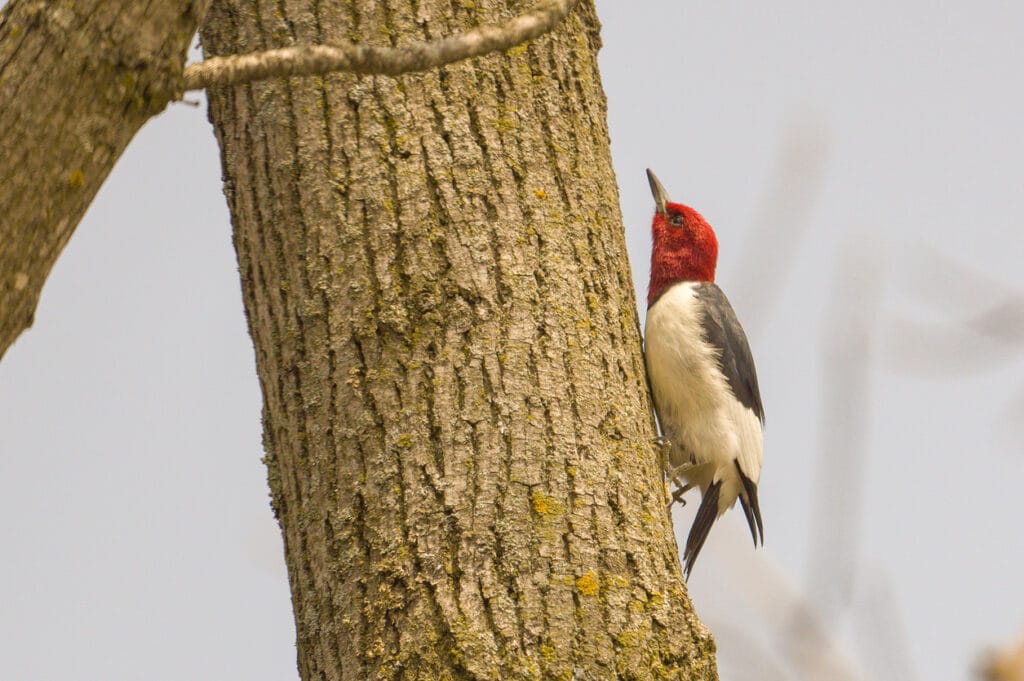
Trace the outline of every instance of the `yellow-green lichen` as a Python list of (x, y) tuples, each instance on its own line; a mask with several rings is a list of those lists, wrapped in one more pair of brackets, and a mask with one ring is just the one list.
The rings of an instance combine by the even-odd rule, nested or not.
[(564, 506), (552, 497), (546, 495), (538, 491), (534, 491), (531, 495), (531, 502), (534, 511), (541, 515), (547, 515), (560, 514), (564, 513)]
[(621, 589), (630, 587), (631, 583), (629, 579), (619, 574), (610, 575), (605, 581), (607, 589)]
[(621, 646), (625, 648), (635, 648), (642, 645), (645, 641), (646, 637), (640, 632), (634, 629), (627, 629), (619, 633), (615, 638), (616, 642)]
[(511, 132), (517, 128), (517, 121), (512, 116), (501, 116), (495, 120), (495, 127), (499, 133)]
[(597, 595), (599, 591), (599, 584), (596, 576), (592, 570), (577, 578), (575, 583), (577, 589), (581, 595), (592, 597)]

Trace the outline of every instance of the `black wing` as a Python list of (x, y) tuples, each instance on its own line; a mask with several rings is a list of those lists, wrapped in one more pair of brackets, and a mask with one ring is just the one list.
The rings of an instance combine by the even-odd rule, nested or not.
[(746, 336), (727, 297), (714, 282), (702, 282), (695, 287), (696, 294), (702, 305), (704, 313), (702, 323), (705, 340), (720, 352), (721, 369), (735, 397), (745, 406), (753, 411), (760, 421), (764, 423), (764, 412), (759, 390), (755, 366)]

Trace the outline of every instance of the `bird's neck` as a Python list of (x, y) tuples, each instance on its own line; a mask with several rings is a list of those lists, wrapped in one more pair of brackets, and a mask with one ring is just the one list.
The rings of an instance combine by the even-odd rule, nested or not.
[(652, 255), (650, 284), (648, 294), (648, 308), (652, 305), (665, 290), (677, 283), (690, 281), (713, 282), (715, 277), (717, 254), (694, 249), (686, 249), (667, 251), (655, 248)]

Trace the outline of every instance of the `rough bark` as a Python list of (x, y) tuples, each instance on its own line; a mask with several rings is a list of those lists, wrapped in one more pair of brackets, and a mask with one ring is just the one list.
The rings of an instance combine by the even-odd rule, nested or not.
[(179, 93), (186, 51), (206, 7), (206, 0), (44, 2), (39, 0), (11, 0), (0, 12), (0, 356), (32, 322), (39, 295), (52, 266), (114, 164), (138, 129)]
[[(339, 75), (285, 79), (210, 90), (210, 115), (219, 139), (244, 298), (263, 393), (266, 456), (273, 506), (283, 531), (296, 619), (300, 673), (311, 679), (587, 679), (716, 678), (711, 637), (694, 616), (681, 575), (659, 467), (597, 63), (598, 21), (588, 0), (550, 34), (523, 47), (429, 72), (396, 78)], [(383, 45), (438, 38), (521, 11), (527, 2), (285, 0), (269, 3), (215, 1), (201, 36), (208, 56), (343, 40)]]

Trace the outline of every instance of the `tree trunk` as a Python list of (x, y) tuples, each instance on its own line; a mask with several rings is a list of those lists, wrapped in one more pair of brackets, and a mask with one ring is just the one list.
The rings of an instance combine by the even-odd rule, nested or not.
[[(210, 91), (210, 114), (220, 143), (244, 298), (263, 393), (266, 455), (273, 506), (283, 531), (297, 626), (299, 668), (304, 679), (587, 679), (716, 678), (712, 638), (694, 616), (681, 575), (658, 459), (596, 57), (600, 42), (592, 2), (585, 0), (555, 32), (524, 47), (429, 72), (397, 78), (338, 75), (271, 81)], [(359, 42), (386, 45), (444, 37), (525, 9), (523, 2), (294, 0), (277, 4), (215, 1), (202, 34), (208, 56), (304, 43)]]
[(31, 323), (46, 277), (102, 183), (138, 129), (178, 94), (185, 55), (208, 0), (180, 0), (157, 2), (84, 0), (58, 3), (35, 0), (11, 0), (0, 12), (0, 356)]

